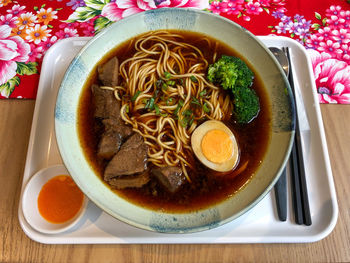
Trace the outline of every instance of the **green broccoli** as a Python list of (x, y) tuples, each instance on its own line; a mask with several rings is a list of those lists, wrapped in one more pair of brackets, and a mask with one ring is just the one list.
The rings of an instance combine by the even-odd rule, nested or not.
[(213, 64), (209, 66), (207, 77), (210, 82), (221, 85), (222, 88), (226, 90), (229, 89), (233, 90), (237, 87), (250, 87), (253, 82), (254, 74), (249, 68), (242, 60), (237, 57), (223, 55), (218, 61)]
[(260, 110), (260, 108), (259, 99), (254, 90), (250, 88), (239, 87), (234, 90), (233, 94), (234, 98), (234, 106), (233, 113), (238, 123), (248, 123), (255, 118), (258, 114)]
[(248, 123), (257, 116), (260, 109), (259, 99), (254, 90), (250, 88), (253, 82), (254, 76), (253, 72), (249, 68), (240, 58), (224, 55), (216, 62), (208, 67), (207, 79), (211, 82), (220, 86), (226, 90), (230, 90), (234, 98), (234, 107), (233, 112), (236, 118), (239, 123)]

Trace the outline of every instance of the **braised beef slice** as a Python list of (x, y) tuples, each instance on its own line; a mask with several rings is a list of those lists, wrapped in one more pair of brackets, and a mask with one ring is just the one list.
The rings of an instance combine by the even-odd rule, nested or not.
[(103, 89), (98, 86), (99, 85), (94, 84), (91, 86), (91, 90), (93, 95), (93, 101), (95, 108), (94, 117), (99, 118), (107, 119), (108, 118), (116, 120), (120, 120), (120, 102), (115, 98), (114, 93), (112, 90)]
[(182, 172), (181, 168), (177, 167), (168, 166), (166, 167), (156, 168), (152, 169), (152, 173), (158, 180), (169, 192), (173, 193), (177, 191), (185, 181), (185, 177), (182, 173)]
[(106, 119), (101, 122), (104, 124), (106, 133), (107, 132), (119, 133), (123, 140), (130, 136), (132, 133), (132, 127), (123, 124), (121, 119), (117, 120), (113, 119)]
[(132, 188), (139, 188), (146, 184), (150, 181), (150, 177), (148, 172), (145, 172), (140, 174), (134, 175), (130, 175), (119, 177), (113, 178), (108, 181), (109, 184), (117, 189)]
[(97, 70), (98, 72), (98, 76), (99, 80), (103, 83), (103, 85), (111, 87), (118, 85), (119, 64), (117, 57), (114, 57), (102, 65), (98, 66)]
[(100, 140), (98, 147), (97, 155), (102, 158), (108, 160), (112, 159), (112, 158), (119, 150), (122, 144), (132, 133), (132, 128), (121, 123), (113, 119), (106, 119), (102, 121), (105, 128)]
[(110, 160), (119, 150), (122, 143), (122, 138), (120, 134), (113, 132), (104, 132), (101, 137), (100, 141), (99, 142), (97, 154), (98, 156), (104, 159)]
[(124, 175), (129, 175), (144, 172), (147, 168), (147, 146), (144, 142), (142, 136), (137, 133), (135, 133), (128, 138), (126, 142), (122, 145), (119, 151), (112, 159), (107, 165), (104, 174), (104, 179), (107, 181), (112, 178)]

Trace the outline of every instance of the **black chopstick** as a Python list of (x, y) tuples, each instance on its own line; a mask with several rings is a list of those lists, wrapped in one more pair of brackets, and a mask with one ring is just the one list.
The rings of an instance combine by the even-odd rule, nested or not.
[(286, 221), (287, 217), (287, 186), (286, 188), (287, 183), (286, 168), (284, 168), (280, 177), (276, 183), (274, 188), (275, 194), (276, 204), (277, 208), (277, 212), (279, 220), (283, 222)]
[[(294, 143), (291, 156), (292, 162), (292, 173), (293, 197), (294, 206), (295, 218), (297, 224), (304, 224), (308, 226), (312, 224), (309, 204), (307, 187), (305, 173), (305, 167), (303, 155), (301, 137), (299, 124), (298, 117), (296, 117), (295, 124), (295, 134)], [(293, 71), (291, 61), (290, 53), (288, 48), (283, 48), (283, 50), (286, 54), (288, 58), (289, 63), (290, 73), (288, 79), (295, 99), (296, 97), (293, 76)], [(298, 112), (296, 103), (295, 102), (296, 113)]]
[(291, 170), (291, 180), (292, 190), (293, 206), (294, 210), (295, 222), (300, 225), (304, 223), (303, 216), (302, 202), (301, 195), (300, 184), (299, 175), (298, 162), (296, 146), (295, 139), (294, 140), (292, 151), (290, 156)]

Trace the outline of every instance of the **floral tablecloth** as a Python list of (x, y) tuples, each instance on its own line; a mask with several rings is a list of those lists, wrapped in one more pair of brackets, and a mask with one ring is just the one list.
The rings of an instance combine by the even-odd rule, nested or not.
[(61, 39), (78, 36), (93, 36), (112, 23), (130, 15), (147, 10), (166, 7), (195, 8), (218, 14), (232, 20), (246, 28), (256, 35), (274, 35), (287, 36), (298, 41), (305, 46), (311, 57), (319, 100), (322, 103), (337, 103), (350, 104), (350, 0), (311, 0), (307, 1), (301, 0), (52, 0), (48, 1), (40, 0), (0, 0), (0, 98), (23, 98), (34, 99), (36, 95), (40, 73), (41, 62), (45, 53), (53, 44)]

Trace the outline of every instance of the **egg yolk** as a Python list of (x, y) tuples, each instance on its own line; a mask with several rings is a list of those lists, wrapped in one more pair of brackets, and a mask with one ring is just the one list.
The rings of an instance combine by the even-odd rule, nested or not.
[(204, 136), (201, 142), (201, 146), (202, 152), (207, 159), (212, 162), (217, 163), (222, 163), (226, 161), (232, 156), (233, 150), (233, 144), (228, 134), (221, 130), (214, 130), (216, 129), (208, 131)]

